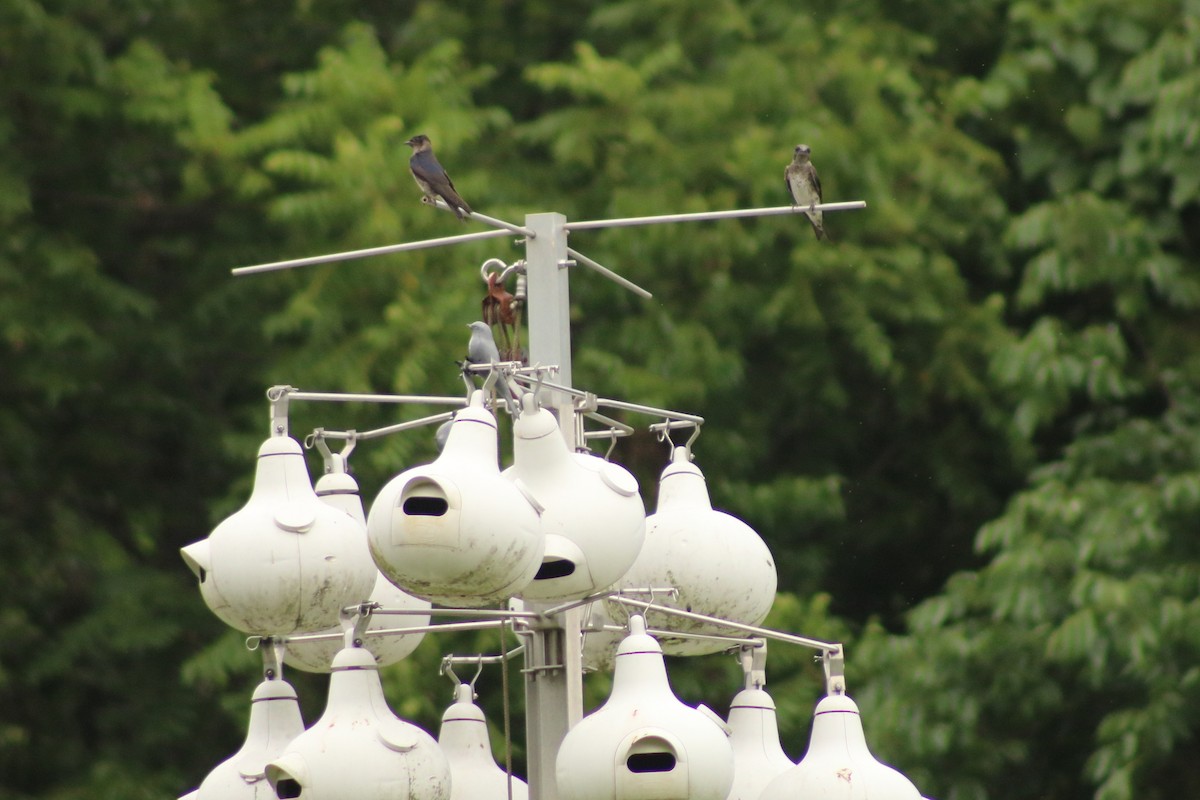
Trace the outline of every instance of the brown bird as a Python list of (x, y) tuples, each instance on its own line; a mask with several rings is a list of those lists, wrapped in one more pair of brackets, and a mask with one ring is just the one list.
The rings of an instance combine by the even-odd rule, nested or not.
[(809, 206), (805, 213), (812, 226), (817, 239), (824, 240), (828, 238), (823, 225), (823, 213), (812, 207), (822, 202), (821, 184), (817, 172), (810, 159), (811, 151), (808, 145), (800, 144), (795, 147), (793, 159), (785, 169), (785, 181), (794, 206)]
[(449, 176), (434, 155), (429, 137), (417, 134), (405, 143), (414, 149), (410, 161), (410, 170), (416, 182), (423, 192), (427, 202), (436, 205), (436, 198), (440, 196), (461, 220), (465, 220), (473, 211), (458, 194)]

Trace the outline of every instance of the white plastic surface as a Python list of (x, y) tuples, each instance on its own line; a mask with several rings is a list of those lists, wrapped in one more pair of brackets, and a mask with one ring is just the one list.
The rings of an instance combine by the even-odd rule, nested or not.
[(734, 780), (728, 796), (728, 800), (757, 800), (766, 786), (776, 777), (794, 766), (783, 750), (779, 740), (775, 705), (769, 694), (761, 689), (744, 689), (736, 695), (731, 703), (728, 724), (734, 759)]
[[(703, 473), (689, 459), (685, 448), (677, 447), (672, 460), (662, 473), (656, 512), (647, 518), (645, 542), (636, 560), (619, 584), (624, 588), (671, 587), (678, 589), (678, 597), (656, 596), (654, 603), (749, 625), (760, 625), (771, 609), (777, 586), (777, 572), (771, 553), (757, 533), (738, 518), (712, 508)], [(704, 634), (730, 634), (729, 629), (649, 610), (646, 623), (655, 629)], [(727, 644), (716, 641), (664, 636), (660, 641), (665, 654), (686, 656), (712, 654), (728, 648)]]
[(553, 416), (548, 410), (528, 405), (514, 425), (514, 465), (503, 474), (529, 492), (543, 509), (539, 520), (546, 540), (542, 567), (532, 582), (517, 596), (527, 600), (558, 601), (577, 599), (612, 585), (622, 577), (640, 552), (645, 533), (645, 511), (634, 477), (620, 466), (588, 454), (570, 453)]
[[(482, 711), (472, 700), (472, 687), (461, 683), (457, 688), (455, 701), (443, 714), (438, 741), (450, 764), (452, 780), (451, 800), (509, 800), (509, 776), (495, 761), (490, 744), (486, 720)], [(527, 800), (529, 787), (519, 778), (513, 775), (511, 793), (513, 800)]]
[[(325, 503), (340, 509), (358, 522), (358, 534), (366, 548), (366, 523), (357, 483), (352, 476), (343, 472), (333, 472), (322, 476), (316, 483), (315, 490), (318, 497)], [(341, 637), (332, 640), (288, 643), (285, 660), (289, 666), (308, 672), (326, 673), (330, 672), (332, 659), (343, 646)], [(386, 666), (397, 662), (408, 656), (424, 640), (423, 632), (403, 635), (364, 636), (363, 646), (371, 652), (380, 666)], [(376, 579), (368, 600), (385, 608), (417, 611), (431, 609), (429, 601), (412, 596), (395, 586), (376, 569)], [(396, 629), (428, 625), (430, 618), (429, 614), (376, 614), (368, 621), (367, 630)], [(339, 624), (321, 633), (340, 633), (342, 629)]]
[(276, 800), (276, 796), (265, 778), (265, 765), (281, 753), (295, 737), (304, 730), (295, 690), (284, 680), (264, 680), (256, 689), (253, 695), (246, 740), (241, 749), (211, 771), (197, 790), (187, 796), (193, 800)]
[(313, 490), (300, 445), (290, 437), (270, 437), (260, 448), (253, 492), (246, 505), (218, 525), (207, 539), (182, 549), (183, 557), (200, 581), (202, 597), (213, 612), (227, 624), (246, 633), (268, 636), (319, 631), (337, 624), (340, 608), (367, 600), (376, 575), (357, 522), (343, 512), (320, 501)]
[(519, 489), (499, 475), (496, 419), (483, 406), (481, 393), (475, 392), (469, 406), (455, 414), (444, 450), (433, 463), (403, 472), (385, 485), (370, 508), (367, 527), (370, 550), (379, 569), (389, 580), (410, 594), (448, 606), (480, 606), (498, 603), (520, 592), (533, 578), (541, 563), (544, 546), (536, 510)]
[(646, 634), (643, 620), (636, 616), (630, 619), (630, 633), (618, 647), (612, 692), (607, 702), (572, 728), (560, 746), (556, 764), (557, 787), (560, 800), (662, 800), (666, 798), (686, 798), (690, 800), (725, 800), (733, 781), (733, 753), (727, 734), (705, 714), (680, 702), (669, 687), (661, 649), (653, 637)]
[(374, 657), (362, 648), (346, 648), (334, 658), (327, 705), (322, 717), (293, 741), (280, 756), (267, 765), (266, 775), (278, 798), (312, 800), (450, 800), (450, 764), (433, 738), (421, 729), (396, 717), (386, 705)]
[(793, 800), (798, 797), (812, 797), (824, 800), (922, 800), (920, 793), (904, 775), (874, 758), (867, 747), (858, 706), (846, 695), (829, 695), (821, 700), (816, 708), (808, 751), (798, 764), (773, 779), (760, 796), (761, 800)]

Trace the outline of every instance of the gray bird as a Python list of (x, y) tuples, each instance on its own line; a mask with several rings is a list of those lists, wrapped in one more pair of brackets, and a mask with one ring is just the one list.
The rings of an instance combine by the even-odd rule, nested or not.
[(407, 145), (413, 148), (413, 153), (410, 159), (410, 170), (416, 182), (430, 203), (434, 203), (437, 197), (441, 197), (460, 219), (465, 220), (472, 211), (468, 205), (458, 194), (449, 176), (435, 157), (429, 138), (424, 135), (417, 135), (406, 141)]
[[(501, 358), (490, 327), (484, 321), (476, 321), (468, 324), (471, 334), (468, 344), (466, 364), (492, 364), (500, 362)], [(509, 384), (502, 374), (497, 373), (497, 382), (507, 405), (511, 401), (515, 401), (516, 405), (509, 408), (519, 408), (520, 395)], [(464, 376), (470, 376), (468, 372), (464, 371)]]
[(817, 239), (824, 240), (828, 238), (823, 225), (823, 213), (811, 207), (822, 202), (821, 184), (817, 172), (810, 159), (811, 151), (808, 145), (800, 144), (795, 147), (793, 159), (785, 170), (785, 178), (787, 187), (793, 202), (793, 206), (806, 206), (810, 208), (805, 213), (811, 223)]
[(467, 363), (472, 364), (488, 364), (500, 362), (500, 355), (490, 327), (484, 321), (475, 321), (468, 325), (471, 332), (467, 353)]

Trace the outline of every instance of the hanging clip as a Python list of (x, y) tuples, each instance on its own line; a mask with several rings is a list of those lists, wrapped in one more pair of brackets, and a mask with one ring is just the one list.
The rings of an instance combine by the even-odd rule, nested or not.
[(289, 394), (294, 391), (293, 387), (286, 385), (276, 385), (267, 390), (266, 395), (270, 405), (270, 427), (272, 436), (288, 436), (288, 416)]
[(339, 615), (339, 621), (343, 634), (345, 648), (362, 647), (366, 628), (374, 611), (382, 606), (376, 602), (366, 602), (358, 605), (343, 608)]
[[(469, 698), (457, 698), (461, 700), (466, 699), (473, 700), (478, 697), (475, 687), (478, 680), (482, 673), (484, 664), (484, 658), (482, 654), (477, 655), (473, 658), (457, 657), (451, 654), (443, 657), (440, 670), (442, 674), (448, 677), (455, 686), (457, 696), (460, 687), (467, 687), (469, 691)], [(476, 663), (476, 672), (469, 682), (465, 682), (458, 677), (454, 669), (454, 663), (472, 662)]]
[(698, 423), (694, 424), (692, 432), (684, 446), (689, 462), (693, 460), (692, 447), (693, 444), (700, 434), (701, 430), (701, 425)]
[(739, 660), (741, 664), (744, 676), (744, 689), (761, 689), (766, 685), (765, 669), (767, 654), (767, 644), (765, 640), (759, 640), (757, 644), (742, 645), (739, 650)]
[(265, 680), (277, 680), (282, 679), (284, 661), (287, 647), (285, 638), (280, 637), (251, 637), (247, 641), (247, 645), (252, 651), (261, 647), (262, 651), (263, 668), (262, 673)]
[(347, 459), (357, 444), (357, 433), (354, 429), (344, 432), (345, 444), (340, 453), (333, 453), (328, 445), (326, 433), (324, 428), (317, 428), (305, 438), (304, 445), (306, 449), (316, 448), (322, 455), (325, 473), (344, 473), (348, 472)]
[(664, 420), (664, 422), (657, 426), (651, 426), (657, 428), (656, 433), (657, 439), (660, 443), (664, 441), (673, 452), (675, 446), (671, 437), (670, 420)]
[(846, 693), (846, 686), (844, 672), (844, 645), (836, 644), (831, 648), (823, 651), (822, 658), (826, 681), (827, 695), (841, 695)]
[(617, 444), (618, 437), (617, 428), (609, 428), (609, 434), (610, 442), (605, 454), (604, 458), (605, 462), (609, 460)]

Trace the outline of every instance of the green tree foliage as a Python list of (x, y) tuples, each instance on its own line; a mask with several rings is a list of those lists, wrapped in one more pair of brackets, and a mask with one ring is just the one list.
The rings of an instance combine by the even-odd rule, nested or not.
[[(1199, 558), (1190, 530), (1196, 513), (1196, 216), (1200, 203), (1195, 115), (1185, 97), (1196, 87), (1197, 7), (1193, 4), (1011, 4), (1003, 53), (985, 75), (960, 81), (949, 94), (965, 125), (982, 126), (1011, 153), (1020, 187), (1005, 242), (1022, 270), (1010, 305), (1016, 340), (993, 358), (992, 376), (1016, 401), (1010, 435), (1035, 450), (1043, 463), (975, 540), (987, 567), (953, 577), (942, 594), (921, 604), (911, 615), (909, 636), (871, 641), (867, 660), (878, 671), (868, 695), (885, 710), (880, 724), (896, 726), (895, 751), (927, 765), (927, 789), (946, 797), (1149, 798), (1188, 796), (1200, 791), (1200, 775), (1191, 756), (1200, 727), (1196, 625)], [(915, 710), (906, 701), (916, 695), (935, 700)], [(924, 662), (918, 671), (903, 668), (913, 659)]]
[[(1197, 505), (1197, 193), (1197, 4), (1003, 0), (819, 3), (767, 0), (368, 4), (12, 0), (0, 13), (0, 453), (0, 643), (0, 797), (151, 797), (182, 791), (237, 745), (258, 661), (205, 610), (176, 552), (241, 503), (267, 417), (261, 391), (275, 382), (320, 390), (457, 394), (466, 323), (478, 316), (482, 259), (520, 257), (500, 240), (231, 280), (229, 267), (474, 231), (423, 205), (407, 171), (407, 137), (427, 133), (464, 197), (481, 212), (512, 221), (550, 209), (578, 219), (786, 204), (782, 171), (796, 142), (811, 144), (828, 201), (866, 199), (867, 211), (826, 215), (833, 244), (817, 243), (802, 216), (577, 233), (570, 244), (654, 292), (648, 304), (589, 272), (572, 275), (576, 383), (601, 394), (701, 414), (708, 420), (695, 449), (716, 503), (753, 523), (774, 550), (783, 589), (769, 624), (849, 643), (849, 675), (873, 748), (935, 798), (1147, 798), (1195, 795), (1197, 558), (1187, 533)], [(440, 653), (496, 649), (494, 633), (432, 640), (385, 675), (396, 711), (432, 730), (450, 693), (436, 673)], [(800, 756), (820, 677), (806, 652), (773, 646), (770, 674), (787, 752)], [(408, 434), (360, 445), (352, 459), (367, 500), (396, 471), (432, 455), (430, 436)], [(720, 708), (738, 687), (732, 659), (673, 660), (678, 693)], [(291, 429), (374, 427), (433, 411), (295, 405)], [(667, 449), (638, 435), (614, 453), (638, 474), (650, 505)], [(321, 709), (321, 680), (295, 675), (309, 720)], [(479, 685), (494, 725), (500, 724), (499, 676), (487, 672)], [(588, 681), (592, 703), (608, 688), (600, 675)]]

